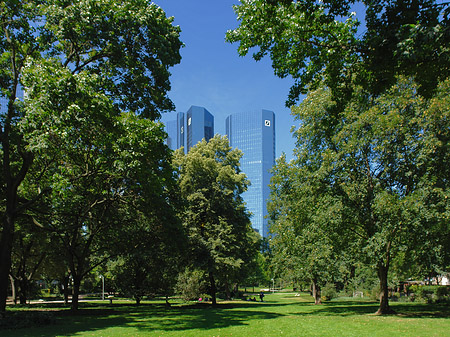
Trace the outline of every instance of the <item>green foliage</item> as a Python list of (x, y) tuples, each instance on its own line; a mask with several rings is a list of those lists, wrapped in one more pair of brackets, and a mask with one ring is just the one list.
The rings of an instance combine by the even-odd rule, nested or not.
[(435, 303), (444, 302), (448, 302), (450, 299), (450, 286), (434, 286), (416, 285), (412, 285), (408, 287), (408, 292), (413, 293), (409, 295), (415, 299), (413, 300), (430, 303), (437, 302)]
[(251, 227), (248, 213), (243, 202), (241, 195), (246, 189), (248, 182), (245, 175), (239, 171), (239, 161), (242, 155), (239, 150), (230, 148), (227, 138), (217, 135), (208, 142), (204, 140), (192, 148), (186, 156), (179, 150), (175, 156), (175, 166), (179, 168), (179, 184), (181, 195), (185, 203), (185, 207), (181, 215), (188, 238), (190, 253), (190, 261), (194, 266), (208, 273), (210, 279), (211, 295), (215, 302), (216, 278), (229, 292), (233, 283), (241, 278), (241, 270), (252, 260), (256, 253), (258, 241), (257, 236)]
[(243, 267), (243, 274), (245, 277), (241, 282), (242, 285), (247, 286), (255, 286), (262, 285), (270, 283), (270, 272), (268, 269), (268, 261), (267, 257), (262, 254), (263, 253), (258, 252), (253, 260), (252, 260)]
[(322, 300), (325, 301), (329, 301), (337, 297), (337, 293), (336, 288), (334, 284), (329, 282), (330, 283), (326, 283), (324, 287), (322, 287), (321, 292)]
[(299, 96), (324, 84), (331, 89), (333, 98), (342, 109), (349, 102), (355, 84), (361, 85), (373, 95), (378, 95), (395, 84), (397, 75), (413, 77), (419, 85), (418, 90), (427, 97), (431, 96), (438, 83), (450, 75), (448, 67), (449, 55), (449, 4), (431, 0), (411, 1), (363, 1), (359, 8), (364, 4), (366, 29), (363, 33), (359, 28), (364, 15), (351, 12), (354, 1), (333, 0), (329, 1), (286, 1), (242, 0), (234, 8), (239, 24), (238, 28), (228, 31), (226, 36), (227, 42), (239, 42), (238, 52), (242, 57), (252, 50), (254, 59), (258, 61), (267, 55), (270, 57), (275, 74), (281, 77), (291, 76), (295, 81), (290, 91), (287, 106), (291, 106), (298, 100)]
[(428, 273), (438, 273), (448, 268), (448, 221), (444, 220), (448, 215), (448, 167), (444, 163), (448, 156), (450, 143), (447, 104), (449, 89), (449, 80), (440, 83), (433, 98), (426, 99), (418, 94), (417, 85), (409, 79), (399, 78), (398, 83), (383, 94), (375, 98), (357, 87), (353, 99), (339, 115), (333, 115), (336, 105), (332, 97), (330, 89), (322, 88), (310, 93), (298, 108), (293, 108), (293, 113), (300, 122), (300, 127), (293, 132), (297, 138), (296, 159), (288, 164), (282, 157), (277, 163), (272, 185), (271, 216), (273, 223), (275, 254), (283, 258), (280, 265), (290, 268), (306, 268), (307, 275), (314, 278), (319, 272), (325, 280), (337, 256), (351, 265), (356, 260), (367, 263), (377, 271), (383, 296), (380, 303), (385, 303), (388, 295), (388, 270), (394, 263), (408, 263), (423, 270), (428, 268)]
[[(116, 211), (126, 203), (138, 208), (151, 203), (155, 207), (165, 203), (167, 194), (161, 192), (169, 188), (174, 173), (169, 163), (168, 150), (163, 143), (165, 136), (161, 125), (152, 121), (160, 117), (160, 112), (174, 109), (166, 94), (170, 89), (169, 67), (180, 62), (180, 31), (157, 5), (145, 0), (115, 2), (110, 0), (62, 1), (31, 1), (3, 1), (0, 6), (0, 78), (2, 93), (8, 100), (7, 112), (1, 115), (1, 205), (3, 227), (1, 239), (0, 264), (0, 311), (4, 312), (12, 248), (17, 216), (27, 213), (38, 223), (53, 232), (52, 242), (59, 240), (67, 254), (63, 260), (71, 272), (77, 288), (85, 274), (104, 259), (108, 241), (100, 238), (110, 235), (107, 230), (120, 225)], [(25, 87), (27, 92), (25, 103), (16, 100), (19, 87)]]
[(193, 269), (187, 268), (178, 275), (178, 280), (176, 284), (176, 291), (185, 301), (189, 301), (196, 300), (201, 297), (205, 293), (207, 292), (207, 276), (204, 271), (197, 269)]

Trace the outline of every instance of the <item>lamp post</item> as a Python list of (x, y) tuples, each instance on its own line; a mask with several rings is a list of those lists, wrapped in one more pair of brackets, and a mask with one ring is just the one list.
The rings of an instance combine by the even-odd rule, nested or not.
[(272, 280), (272, 293), (274, 293), (274, 278), (270, 279)]
[(100, 275), (100, 277), (102, 280), (102, 300), (104, 300), (104, 276), (102, 275)]

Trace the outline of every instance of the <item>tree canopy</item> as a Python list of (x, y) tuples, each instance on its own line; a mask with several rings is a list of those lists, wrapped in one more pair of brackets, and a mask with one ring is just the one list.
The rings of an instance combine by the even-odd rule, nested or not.
[[(412, 76), (418, 84), (418, 90), (427, 97), (431, 96), (438, 83), (449, 76), (450, 7), (448, 3), (430, 0), (402, 0), (350, 1), (336, 0), (326, 1), (304, 0), (297, 1), (279, 0), (241, 0), (239, 5), (234, 6), (239, 24), (238, 28), (228, 31), (226, 36), (227, 42), (239, 42), (238, 53), (243, 56), (254, 50), (253, 58), (258, 61), (266, 55), (270, 56), (275, 74), (281, 77), (291, 76), (295, 81), (290, 91), (286, 105), (291, 106), (310, 89), (315, 90), (323, 83), (330, 88), (336, 102), (344, 104), (350, 99), (354, 84), (360, 85), (376, 96), (393, 85), (398, 75)], [(359, 9), (365, 9), (365, 17), (355, 14), (354, 10), (356, 3)]]
[(221, 282), (225, 290), (238, 280), (239, 272), (256, 254), (258, 241), (255, 233), (250, 224), (250, 216), (244, 205), (241, 195), (247, 188), (248, 182), (245, 174), (240, 171), (239, 163), (242, 153), (237, 149), (231, 149), (227, 137), (217, 135), (207, 142), (204, 140), (191, 149), (185, 156), (181, 150), (177, 152), (175, 163), (179, 170), (179, 184), (182, 198), (185, 202), (185, 209), (181, 216), (188, 236), (191, 258), (194, 267), (204, 270), (208, 275), (210, 283), (210, 294), (215, 305), (216, 299), (217, 282)]
[[(310, 250), (303, 253), (303, 260), (319, 257), (321, 261), (327, 258), (327, 246), (338, 256), (359, 256), (359, 261), (365, 261), (377, 271), (381, 290), (379, 314), (390, 312), (388, 301), (388, 272), (397, 257), (407, 251), (411, 265), (423, 266), (425, 261), (434, 261), (428, 265), (429, 271), (434, 268), (434, 272), (448, 268), (448, 224), (446, 220), (449, 209), (447, 200), (449, 191), (447, 167), (444, 163), (449, 154), (448, 96), (448, 80), (438, 86), (435, 96), (428, 100), (417, 94), (417, 85), (412, 81), (401, 77), (397, 84), (374, 100), (360, 91), (342, 113), (341, 119), (330, 129), (328, 112), (335, 103), (329, 89), (319, 89), (309, 94), (299, 107), (293, 109), (294, 116), (301, 121), (300, 127), (294, 132), (297, 137), (296, 158), (290, 163), (278, 162), (273, 186), (271, 215), (275, 222), (274, 228), (275, 238), (285, 246), (300, 239), (305, 243), (314, 233), (318, 234)], [(408, 271), (414, 275), (414, 267)]]
[[(16, 221), (39, 199), (58, 190), (68, 198), (76, 191), (68, 188), (74, 176), (82, 174), (81, 164), (106, 165), (119, 170), (115, 172), (114, 181), (125, 180), (126, 176), (120, 177), (119, 168), (125, 173), (126, 165), (133, 165), (144, 158), (124, 147), (132, 138), (114, 133), (114, 126), (121, 125), (126, 129), (133, 129), (121, 115), (127, 113), (152, 120), (159, 118), (161, 112), (174, 109), (166, 94), (170, 89), (169, 67), (180, 62), (179, 48), (183, 45), (179, 39), (180, 28), (172, 25), (172, 18), (167, 18), (162, 9), (146, 0), (116, 2), (110, 0), (94, 1), (27, 0), (1, 2), (0, 7), (0, 81), (3, 95), (8, 101), (5, 113), (0, 116), (1, 166), (1, 195), (2, 229), (0, 249), (0, 313), (5, 311), (8, 276), (11, 263), (11, 253)], [(25, 196), (21, 187), (26, 179), (31, 176), (42, 178), (33, 185), (36, 189)], [(94, 177), (88, 169), (84, 178), (105, 184), (112, 181), (101, 174)], [(120, 168), (113, 155), (124, 155), (128, 152), (134, 155)], [(19, 88), (26, 88), (27, 98), (24, 102), (17, 99)], [(165, 160), (156, 149), (155, 153), (147, 153), (158, 163)], [(162, 140), (162, 131), (151, 127), (150, 132), (155, 132), (155, 137)], [(123, 143), (117, 145), (120, 151), (115, 152), (114, 142), (118, 140)], [(121, 194), (111, 186), (107, 193)], [(147, 185), (135, 184), (134, 188), (142, 188)], [(87, 185), (82, 192), (90, 192)], [(91, 127), (88, 122), (98, 127)]]

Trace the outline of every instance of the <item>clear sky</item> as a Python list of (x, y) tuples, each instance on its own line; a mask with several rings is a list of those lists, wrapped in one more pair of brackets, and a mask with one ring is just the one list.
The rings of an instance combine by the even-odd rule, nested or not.
[[(225, 134), (225, 119), (229, 114), (263, 109), (273, 110), (276, 116), (276, 157), (280, 156), (282, 152), (286, 153), (288, 159), (292, 158), (292, 152), (295, 142), (290, 132), (290, 128), (295, 123), (288, 108), (284, 105), (293, 79), (280, 79), (273, 74), (273, 70), (269, 58), (256, 63), (250, 55), (240, 58), (237, 53), (237, 44), (230, 44), (225, 42), (225, 31), (238, 27), (238, 23), (232, 7), (239, 0), (155, 0), (154, 2), (163, 8), (168, 16), (174, 16), (174, 24), (181, 27), (181, 39), (185, 46), (181, 51), (182, 58), (181, 63), (171, 69), (171, 79), (172, 89), (169, 96), (176, 106), (176, 112), (186, 112), (191, 105), (203, 106), (215, 116), (215, 133)], [(164, 115), (163, 120), (168, 118)]]

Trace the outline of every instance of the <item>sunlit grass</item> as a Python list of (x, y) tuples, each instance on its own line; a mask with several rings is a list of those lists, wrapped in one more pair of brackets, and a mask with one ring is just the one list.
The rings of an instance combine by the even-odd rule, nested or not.
[[(163, 301), (148, 301), (137, 307), (132, 302), (116, 301), (111, 307), (107, 302), (83, 303), (80, 311), (74, 314), (67, 310), (59, 308), (54, 312), (56, 319), (54, 324), (38, 327), (13, 330), (0, 330), (0, 336), (197, 336), (315, 336), (446, 336), (450, 330), (450, 308), (445, 305), (433, 305), (414, 303), (391, 303), (398, 314), (389, 316), (376, 316), (377, 303), (365, 301), (335, 300), (316, 307), (308, 295), (297, 296), (293, 293), (266, 294), (265, 302), (234, 301), (228, 302), (220, 302), (216, 308), (208, 304), (186, 303), (172, 301), (172, 307), (166, 307)], [(41, 306), (41, 310), (56, 310), (51, 307)]]

